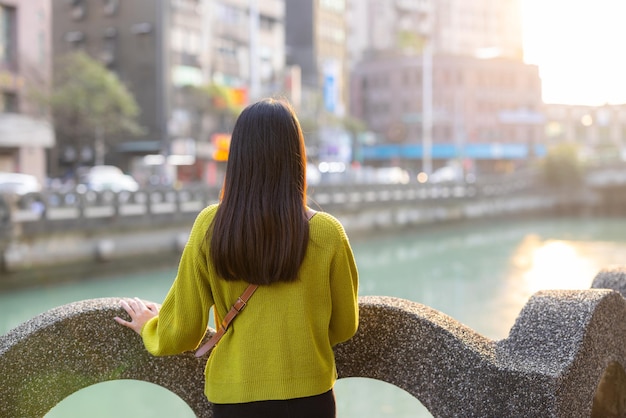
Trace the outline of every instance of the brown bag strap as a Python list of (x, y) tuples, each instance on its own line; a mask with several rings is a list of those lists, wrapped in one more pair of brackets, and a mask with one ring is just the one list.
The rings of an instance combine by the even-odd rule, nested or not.
[(234, 319), (245, 307), (249, 299), (258, 287), (258, 285), (250, 284), (239, 298), (238, 298), (222, 321), (221, 325), (214, 335), (203, 345), (196, 351), (195, 356), (200, 357), (213, 348), (225, 333), (230, 324)]

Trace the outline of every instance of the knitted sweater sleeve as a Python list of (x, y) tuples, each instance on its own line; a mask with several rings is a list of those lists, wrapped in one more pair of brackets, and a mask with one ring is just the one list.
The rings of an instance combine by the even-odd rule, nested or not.
[(209, 214), (210, 206), (199, 214), (192, 228), (189, 239), (182, 253), (176, 277), (163, 303), (158, 315), (145, 324), (141, 333), (145, 347), (152, 355), (171, 355), (195, 349), (200, 343), (207, 329), (209, 318), (209, 311), (214, 302), (208, 278), (209, 273), (207, 267), (205, 234), (212, 218)]
[(330, 280), (332, 304), (332, 310), (329, 331), (329, 339), (332, 346), (350, 339), (357, 331), (359, 318), (358, 295), (358, 273), (353, 253), (346, 234), (341, 225), (339, 228), (341, 238), (331, 265), (330, 276)]

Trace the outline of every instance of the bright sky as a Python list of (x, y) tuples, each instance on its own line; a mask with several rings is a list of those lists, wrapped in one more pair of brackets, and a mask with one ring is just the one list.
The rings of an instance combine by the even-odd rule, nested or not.
[(525, 62), (538, 65), (542, 81), (544, 102), (549, 103), (600, 105), (606, 103), (626, 103), (626, 0), (522, 0), (523, 6)]

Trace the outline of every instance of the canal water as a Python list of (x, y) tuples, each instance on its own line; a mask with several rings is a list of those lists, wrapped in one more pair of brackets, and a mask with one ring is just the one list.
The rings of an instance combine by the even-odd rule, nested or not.
[[(351, 241), (360, 273), (360, 294), (395, 296), (424, 304), (439, 310), (492, 339), (501, 339), (506, 337), (518, 314), (532, 294), (543, 289), (587, 289), (599, 269), (615, 264), (626, 264), (626, 219), (549, 218), (545, 219), (494, 221), (435, 226), (391, 236), (384, 235)], [(161, 303), (170, 285), (176, 270), (172, 268), (34, 289), (0, 293), (0, 334), (44, 311), (71, 302), (90, 298), (136, 296)], [(169, 417), (191, 418), (195, 415), (177, 396), (155, 385), (133, 381), (118, 381), (99, 384), (83, 390), (67, 398), (45, 416), (49, 418), (92, 417), (140, 418)], [(421, 403), (403, 391), (383, 382), (358, 378), (338, 380), (336, 391), (339, 418), (395, 417), (431, 417)]]

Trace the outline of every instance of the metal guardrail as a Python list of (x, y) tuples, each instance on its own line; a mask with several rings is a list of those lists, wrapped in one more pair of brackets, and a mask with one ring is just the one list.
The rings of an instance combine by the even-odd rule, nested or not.
[[(0, 195), (0, 237), (19, 225), (21, 232), (76, 228), (87, 229), (100, 227), (105, 221), (108, 226), (155, 222), (168, 222), (193, 219), (201, 209), (219, 200), (220, 187), (203, 185), (192, 185), (179, 188), (148, 188), (133, 192), (94, 191), (90, 190), (46, 191), (36, 194), (29, 194), (19, 197)], [(503, 176), (481, 177), (481, 181), (473, 183), (424, 184), (415, 182), (406, 184), (354, 183), (326, 183), (309, 186), (308, 195), (310, 205), (315, 208), (331, 212), (354, 211), (386, 205), (405, 205), (453, 200), (467, 200), (511, 195), (525, 191), (538, 190), (543, 187), (536, 172)], [(594, 188), (626, 184), (626, 167), (620, 166), (593, 168), (588, 170), (585, 180), (587, 186)]]
[[(124, 218), (136, 221), (140, 218), (162, 216), (173, 218), (185, 218), (196, 215), (201, 209), (219, 200), (220, 189), (216, 187), (202, 186), (190, 186), (178, 189), (171, 188), (143, 189), (136, 192), (89, 191), (81, 192), (74, 190), (62, 192), (46, 191), (41, 193), (24, 195), (19, 198), (4, 197), (0, 203), (0, 224), (46, 224), (63, 223), (66, 228), (72, 223), (83, 228), (88, 226), (84, 221), (94, 221), (106, 219), (122, 222)], [(309, 205), (325, 210), (349, 209), (353, 207), (398, 204), (430, 200), (461, 199), (470, 199), (478, 197), (505, 195), (533, 187), (532, 181), (528, 179), (518, 179), (513, 181), (467, 184), (367, 184), (363, 183), (349, 184), (325, 184), (308, 187)]]
[[(86, 191), (46, 192), (13, 200), (0, 200), (0, 272), (12, 272), (14, 280), (36, 280), (38, 270), (45, 269), (50, 276), (54, 266), (57, 272), (66, 272), (66, 266), (116, 260), (125, 262), (133, 257), (151, 257), (157, 254), (178, 254), (184, 246), (190, 225), (202, 208), (219, 201), (220, 188), (197, 185), (179, 189), (163, 188), (116, 193)], [(573, 190), (558, 190), (546, 188), (530, 176), (509, 178), (470, 184), (325, 184), (311, 186), (308, 191), (309, 206), (336, 215), (350, 234), (368, 234), (374, 231), (389, 231), (433, 223), (564, 210), (594, 210), (602, 205), (601, 196), (584, 187)]]
[[(20, 197), (0, 195), (0, 235), (12, 225), (46, 224), (51, 227), (56, 223), (64, 223), (64, 227), (71, 227), (72, 223), (84, 228), (89, 226), (89, 222), (107, 219), (123, 223), (124, 219), (136, 221), (141, 218), (167, 217), (183, 219), (197, 214), (202, 208), (219, 200), (220, 188), (203, 185), (194, 185), (181, 188), (153, 188), (141, 189), (137, 192), (83, 191), (79, 189), (64, 191), (45, 191), (41, 193), (24, 195)], [(518, 174), (507, 176), (494, 176), (475, 183), (453, 184), (423, 184), (415, 182), (407, 184), (329, 183), (309, 186), (308, 194), (310, 206), (327, 211), (348, 210), (379, 205), (406, 204), (413, 202), (421, 202), (501, 196), (541, 187), (536, 173)], [(626, 167), (621, 165), (608, 167), (593, 167), (587, 171), (585, 182), (586, 186), (598, 188), (626, 184)]]

